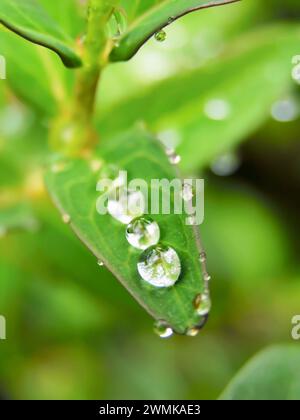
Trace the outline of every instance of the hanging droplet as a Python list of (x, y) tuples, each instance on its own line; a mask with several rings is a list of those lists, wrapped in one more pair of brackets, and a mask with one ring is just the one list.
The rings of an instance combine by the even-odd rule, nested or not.
[(71, 216), (68, 214), (63, 214), (62, 219), (65, 224), (69, 224), (71, 221)]
[(205, 282), (207, 282), (211, 281), (211, 277), (209, 273), (205, 272), (207, 273), (204, 273), (203, 277)]
[(169, 161), (172, 165), (176, 165), (180, 163), (181, 159), (180, 155), (177, 154), (174, 149), (166, 149), (166, 152), (169, 159)]
[(193, 187), (192, 185), (188, 183), (184, 183), (182, 187), (182, 191), (181, 196), (182, 194), (182, 199), (187, 202), (191, 201), (193, 199), (194, 195)]
[(207, 259), (206, 253), (205, 252), (201, 252), (199, 258), (199, 259), (201, 263), (205, 263)]
[(144, 250), (158, 243), (160, 238), (160, 231), (159, 226), (156, 222), (149, 218), (142, 217), (135, 219), (127, 226), (126, 233), (126, 237), (129, 243), (135, 248)]
[(156, 41), (161, 42), (165, 41), (167, 36), (166, 32), (163, 30), (161, 30), (155, 33), (155, 37)]
[(198, 335), (200, 331), (200, 329), (196, 327), (194, 327), (189, 329), (188, 329), (186, 333), (187, 336), (194, 337)]
[(159, 244), (159, 245), (151, 247), (145, 250), (141, 256), (137, 266), (139, 273), (143, 280), (156, 287), (160, 288), (173, 286), (179, 278), (181, 271), (181, 264), (177, 252), (173, 248)]
[(98, 266), (103, 267), (104, 266), (104, 262), (100, 260), (97, 261)]
[(163, 321), (157, 321), (154, 325), (154, 332), (161, 338), (168, 338), (172, 336), (173, 335), (173, 331), (171, 327), (170, 327)]
[(198, 315), (203, 316), (205, 316), (209, 314), (212, 305), (210, 297), (208, 292), (204, 292), (204, 293), (197, 295), (194, 302), (194, 306)]
[(137, 191), (129, 190), (125, 188), (120, 188), (113, 190), (108, 201), (107, 209), (110, 215), (120, 222), (127, 225), (134, 219), (143, 215), (145, 210), (145, 201), (143, 193), (141, 191)]

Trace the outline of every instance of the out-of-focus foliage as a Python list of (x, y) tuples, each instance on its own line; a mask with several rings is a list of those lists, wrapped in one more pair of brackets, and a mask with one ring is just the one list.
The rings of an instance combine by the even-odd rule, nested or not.
[[(7, 319), (7, 341), (0, 341), (0, 395), (11, 398), (180, 398), (217, 398), (241, 366), (262, 347), (291, 340), (292, 317), (300, 311), (299, 220), (300, 203), (299, 86), (291, 77), (293, 56), (300, 55), (300, 9), (298, 0), (280, 1), (244, 0), (237, 4), (198, 12), (183, 18), (166, 29), (167, 39), (163, 44), (151, 39), (130, 62), (110, 65), (105, 71), (99, 93), (96, 124), (102, 129), (103, 142), (138, 119), (146, 121), (165, 143), (178, 146), (184, 158), (183, 167), (206, 178), (206, 216), (202, 230), (212, 276), (213, 309), (209, 323), (197, 338), (177, 337), (164, 341), (152, 334), (151, 320), (107, 270), (98, 266), (95, 259), (65, 226), (48, 198), (43, 185), (43, 171), (48, 158), (47, 139), (50, 120), (61, 107), (67, 107), (73, 76), (53, 53), (20, 39), (0, 28), (0, 53), (7, 58), (7, 80), (0, 80), (0, 207), (0, 226), (5, 227), (4, 218), (7, 208), (26, 209), (36, 222), (34, 230), (21, 223), (24, 213), (12, 223), (19, 228), (0, 231), (0, 312)], [(65, 32), (74, 38), (82, 36), (84, 8), (75, 9), (75, 18), (61, 4), (72, 7), (73, 3), (43, 0), (42, 3), (52, 17), (63, 23)], [(234, 381), (228, 390), (234, 398), (249, 398), (248, 387), (242, 384), (236, 392)], [(275, 362), (282, 370), (274, 376), (289, 381), (284, 362)], [(291, 363), (300, 350), (296, 348), (279, 358)], [(258, 363), (261, 373), (274, 369), (264, 358)], [(267, 393), (270, 377), (265, 375), (263, 388)], [(285, 387), (275, 395), (285, 398)], [(244, 373), (238, 381), (244, 384)]]

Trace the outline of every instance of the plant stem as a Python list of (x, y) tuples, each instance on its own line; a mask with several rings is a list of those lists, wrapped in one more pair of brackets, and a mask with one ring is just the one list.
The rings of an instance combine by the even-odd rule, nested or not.
[(86, 35), (82, 45), (82, 57), (83, 65), (81, 69), (77, 71), (75, 86), (73, 96), (68, 110), (64, 109), (53, 128), (52, 137), (52, 142), (55, 148), (68, 154), (78, 154), (84, 149), (89, 148), (94, 142), (96, 137), (92, 125), (92, 121), (98, 84), (102, 70), (108, 62), (108, 58), (112, 45), (107, 36), (105, 27), (118, 1), (119, 0), (89, 0), (88, 10), (87, 29)]

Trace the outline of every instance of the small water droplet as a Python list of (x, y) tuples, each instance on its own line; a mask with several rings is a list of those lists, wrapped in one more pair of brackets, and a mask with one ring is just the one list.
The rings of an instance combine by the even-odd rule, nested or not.
[(161, 42), (165, 41), (167, 36), (166, 32), (163, 30), (161, 30), (155, 33), (155, 37), (156, 41)]
[(142, 192), (129, 190), (125, 188), (121, 188), (113, 190), (108, 201), (107, 209), (110, 215), (122, 223), (127, 225), (134, 219), (143, 215), (145, 208), (145, 200)]
[(140, 275), (143, 280), (152, 285), (159, 288), (174, 286), (179, 277), (181, 272), (181, 265), (179, 257), (177, 253), (173, 248), (166, 246), (160, 244), (146, 249), (140, 257), (137, 267)]
[(103, 261), (99, 260), (97, 262), (98, 266), (103, 267), (104, 265)]
[(222, 99), (213, 99), (208, 101), (205, 105), (204, 111), (207, 116), (211, 119), (219, 121), (227, 119), (230, 115), (232, 110), (231, 107), (230, 103), (226, 100)]
[(211, 277), (209, 273), (204, 273), (203, 277), (205, 282), (207, 282), (211, 281)]
[(71, 221), (71, 216), (68, 214), (63, 214), (62, 219), (65, 224), (69, 224)]
[(174, 149), (166, 149), (166, 152), (169, 159), (169, 161), (172, 165), (176, 165), (180, 163), (181, 159), (180, 155), (177, 154)]
[(300, 112), (299, 108), (300, 108), (298, 103), (295, 99), (295, 98), (290, 97), (276, 102), (272, 105), (271, 112), (272, 117), (277, 121), (282, 122), (288, 122), (293, 121), (298, 118)]
[(154, 332), (161, 338), (168, 338), (172, 336), (173, 335), (173, 331), (171, 327), (167, 325), (164, 321), (157, 321), (154, 325)]
[(194, 226), (197, 225), (197, 221), (195, 217), (196, 216), (190, 216), (186, 218), (186, 225), (190, 226)]
[(232, 175), (240, 168), (241, 164), (241, 160), (238, 154), (234, 152), (229, 152), (223, 154), (219, 156), (213, 161), (211, 165), (211, 169), (213, 173), (219, 176), (223, 176), (223, 177)]
[(129, 243), (135, 248), (144, 250), (158, 243), (160, 238), (160, 231), (159, 226), (156, 222), (149, 218), (142, 217), (135, 219), (127, 226), (126, 231), (126, 237)]
[(203, 316), (204, 316), (208, 315), (211, 309), (212, 304), (211, 301), (210, 296), (208, 292), (204, 292), (204, 293), (197, 295), (194, 302), (194, 306), (198, 315)]
[(201, 252), (199, 258), (200, 262), (202, 263), (206, 262), (207, 258), (207, 256), (205, 252)]
[(182, 188), (182, 192), (181, 194), (184, 201), (188, 202), (192, 200), (194, 196), (193, 186), (192, 185), (188, 183), (184, 183)]
[(186, 333), (187, 336), (194, 337), (198, 335), (200, 331), (200, 329), (196, 327), (194, 327), (189, 329), (188, 329)]

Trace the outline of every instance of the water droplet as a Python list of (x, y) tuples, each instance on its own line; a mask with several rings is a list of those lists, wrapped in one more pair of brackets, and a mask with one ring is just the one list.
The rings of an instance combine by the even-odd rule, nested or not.
[(173, 331), (171, 327), (170, 327), (163, 321), (157, 321), (154, 325), (154, 332), (161, 338), (168, 338), (172, 336), (173, 335)]
[(205, 282), (207, 282), (211, 281), (211, 277), (209, 273), (204, 273), (203, 277)]
[(200, 329), (196, 327), (194, 327), (189, 329), (188, 329), (186, 333), (187, 336), (194, 337), (198, 335), (200, 331)]
[(145, 200), (142, 192), (129, 190), (125, 188), (120, 188), (113, 190), (108, 201), (107, 209), (110, 215), (122, 223), (127, 225), (134, 219), (143, 215), (145, 208)]
[(103, 261), (99, 260), (97, 262), (98, 266), (103, 267), (104, 265)]
[(197, 221), (195, 217), (196, 216), (190, 216), (186, 218), (186, 225), (190, 226), (194, 226), (197, 225)]
[(160, 238), (160, 231), (159, 226), (156, 222), (149, 218), (142, 217), (135, 219), (127, 226), (126, 233), (126, 237), (129, 243), (135, 248), (144, 250), (158, 243)]
[(177, 154), (174, 149), (166, 149), (166, 152), (170, 162), (172, 165), (176, 165), (180, 163), (181, 159), (180, 155)]
[(223, 120), (227, 119), (230, 115), (232, 110), (231, 111), (231, 106), (229, 102), (225, 100), (221, 99), (213, 99), (208, 101), (205, 105), (204, 111), (206, 115), (210, 118), (214, 120)]
[(192, 185), (188, 183), (184, 183), (182, 188), (182, 192), (181, 194), (184, 201), (188, 202), (192, 200), (194, 196), (193, 186)]
[(295, 120), (299, 115), (299, 106), (297, 102), (294, 98), (285, 98), (287, 99), (280, 100), (274, 103), (271, 110), (271, 114), (273, 118), (277, 121), (282, 122), (289, 122)]
[(149, 248), (143, 252), (137, 265), (138, 271), (143, 280), (156, 287), (160, 288), (173, 286), (179, 278), (181, 271), (181, 265), (179, 257), (177, 253), (173, 248), (166, 246), (160, 244)]
[(201, 252), (199, 258), (200, 262), (202, 263), (206, 262), (207, 258), (207, 256), (205, 252)]
[(167, 36), (166, 32), (163, 30), (161, 30), (155, 33), (155, 37), (156, 41), (161, 42), (165, 41)]
[(62, 219), (65, 224), (69, 224), (71, 221), (71, 216), (68, 214), (63, 214)]
[(220, 156), (212, 162), (211, 167), (212, 172), (219, 176), (228, 176), (232, 175), (238, 170), (241, 165), (241, 160), (238, 154), (237, 154), (233, 152), (229, 152)]
[(208, 292), (204, 292), (204, 293), (197, 295), (194, 302), (194, 306), (198, 315), (203, 316), (204, 316), (208, 315), (211, 309), (212, 304), (211, 301), (210, 296)]

